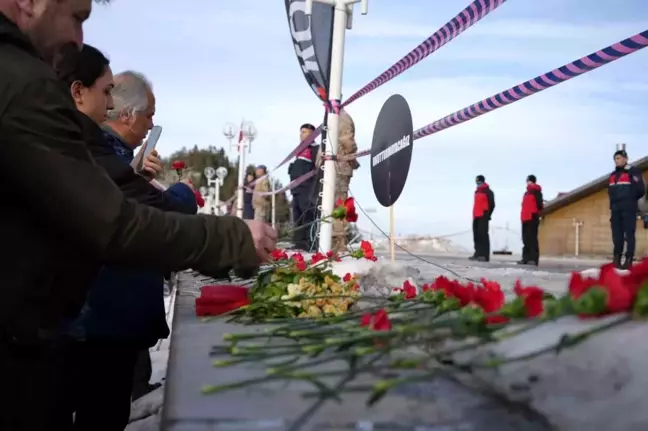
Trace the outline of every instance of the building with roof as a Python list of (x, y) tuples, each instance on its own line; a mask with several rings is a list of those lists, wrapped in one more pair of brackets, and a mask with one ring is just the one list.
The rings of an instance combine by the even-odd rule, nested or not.
[[(561, 193), (554, 199), (545, 203), (539, 228), (539, 242), (541, 254), (549, 256), (563, 256), (602, 257), (611, 258), (613, 247), (611, 235), (609, 202), (607, 191), (610, 173), (604, 175), (568, 193)], [(648, 230), (644, 229), (644, 222), (639, 214), (637, 218), (636, 249), (635, 257), (648, 256)], [(631, 163), (642, 172), (644, 180), (648, 185), (648, 156)], [(645, 199), (639, 205), (645, 205)]]

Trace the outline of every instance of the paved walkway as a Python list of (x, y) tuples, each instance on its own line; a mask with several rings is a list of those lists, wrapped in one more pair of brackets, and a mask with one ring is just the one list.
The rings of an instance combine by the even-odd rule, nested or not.
[[(418, 261), (420, 265), (426, 265), (426, 261), (441, 265), (448, 265), (464, 267), (507, 268), (518, 268), (551, 272), (556, 273), (567, 273), (589, 269), (598, 267), (607, 261), (602, 260), (568, 259), (553, 259), (549, 258), (541, 261), (539, 267), (520, 265), (516, 263), (519, 257), (515, 256), (505, 256), (493, 255), (490, 262), (483, 262), (469, 261), (468, 256), (462, 255), (434, 254), (428, 253), (414, 253), (410, 254), (400, 251), (396, 251), (396, 259), (411, 262)], [(389, 253), (382, 251), (376, 253), (382, 257), (388, 257)], [(412, 255), (420, 257), (420, 259)]]

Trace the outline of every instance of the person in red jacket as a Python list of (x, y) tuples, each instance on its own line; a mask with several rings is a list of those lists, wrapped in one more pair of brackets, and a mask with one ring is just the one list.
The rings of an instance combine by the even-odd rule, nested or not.
[(492, 192), (483, 175), (476, 176), (476, 183), (477, 187), (474, 195), (473, 218), (473, 233), (475, 253), (468, 259), (486, 262), (490, 260), (489, 222), (495, 207), (494, 193)]
[(543, 200), (542, 189), (536, 182), (536, 177), (533, 175), (529, 175), (526, 182), (527, 186), (526, 191), (523, 196), (521, 208), (522, 239), (523, 243), (522, 258), (517, 264), (527, 264), (537, 266), (539, 261), (539, 246), (538, 239), (539, 217), (540, 213), (543, 208)]

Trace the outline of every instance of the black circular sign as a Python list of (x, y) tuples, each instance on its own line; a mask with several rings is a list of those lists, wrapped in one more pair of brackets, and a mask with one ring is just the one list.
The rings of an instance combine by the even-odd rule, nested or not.
[(394, 94), (386, 101), (379, 114), (374, 131), (371, 150), (371, 176), (374, 193), (379, 203), (385, 207), (392, 206), (400, 196), (406, 182), (411, 162), (413, 141), (413, 122), (411, 112), (408, 103), (402, 95)]

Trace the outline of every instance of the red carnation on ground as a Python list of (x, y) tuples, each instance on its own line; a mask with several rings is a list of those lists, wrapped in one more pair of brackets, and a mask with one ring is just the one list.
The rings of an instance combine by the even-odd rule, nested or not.
[(387, 312), (385, 309), (380, 309), (374, 313), (365, 313), (362, 317), (360, 322), (361, 326), (369, 328), (376, 331), (388, 331), (392, 329), (392, 325)]
[[(348, 273), (346, 273), (343, 278), (344, 283), (348, 283), (355, 280), (355, 278), (352, 274)], [(359, 290), (360, 288), (359, 284), (357, 283), (355, 283), (353, 287), (354, 290)]]
[(603, 292), (605, 295), (605, 302), (603, 308), (596, 304), (592, 304), (587, 310), (580, 310), (582, 316), (595, 316), (621, 312), (631, 311), (639, 286), (636, 281), (639, 273), (644, 269), (639, 269), (633, 276), (632, 272), (627, 276), (620, 275), (615, 269), (613, 264), (606, 264), (601, 267), (598, 278), (588, 277), (583, 277), (582, 273), (573, 272), (569, 284), (569, 294), (575, 301), (587, 295), (593, 295), (597, 292)]
[(307, 265), (302, 254), (300, 253), (295, 253), (290, 256), (290, 259), (294, 261), (295, 266), (298, 271), (302, 271), (306, 270), (307, 266)]
[(326, 261), (328, 261), (328, 257), (320, 252), (316, 252), (311, 258), (310, 264), (313, 265), (319, 262)]
[(329, 259), (336, 262), (340, 262), (341, 260), (341, 259), (337, 253), (335, 251), (331, 250), (329, 251), (328, 251), (326, 255), (328, 259)]
[(280, 261), (289, 259), (287, 253), (283, 250), (279, 249), (274, 249), (270, 254), (270, 258), (274, 261)]
[(424, 285), (422, 288), (423, 291), (438, 291), (443, 292), (446, 297), (456, 299), (462, 307), (467, 305), (473, 302), (475, 294), (475, 286), (471, 283), (465, 285), (455, 280), (451, 280), (444, 276), (438, 276), (431, 285)]
[(507, 317), (497, 314), (492, 314), (500, 311), (505, 302), (505, 296), (499, 283), (487, 280), (482, 278), (481, 282), (483, 287), (474, 289), (475, 296), (474, 299), (474, 303), (480, 307), (486, 313), (491, 315), (486, 317), (486, 323), (495, 324), (507, 322), (509, 320)]
[(520, 280), (517, 280), (514, 287), (514, 291), (517, 296), (522, 299), (524, 305), (526, 317), (533, 318), (542, 314), (544, 310), (544, 291), (538, 287), (534, 286), (523, 286)]
[(406, 300), (415, 298), (417, 295), (417, 289), (409, 280), (405, 280), (402, 286), (402, 287), (393, 288), (395, 292), (402, 293), (404, 297)]

